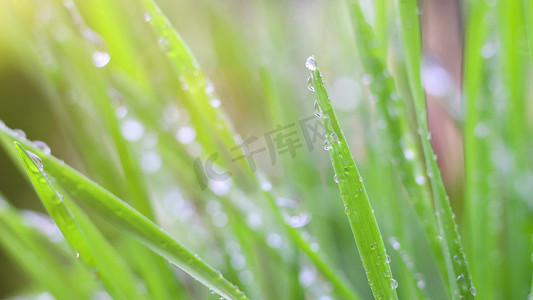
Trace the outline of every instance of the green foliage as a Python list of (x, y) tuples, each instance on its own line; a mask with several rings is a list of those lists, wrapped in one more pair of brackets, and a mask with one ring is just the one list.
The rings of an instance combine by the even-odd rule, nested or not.
[[(58, 299), (92, 299), (108, 295), (116, 299), (384, 299), (525, 299), (532, 291), (533, 175), (530, 73), (533, 59), (533, 5), (528, 1), (461, 1), (464, 12), (463, 78), (458, 79), (457, 89), (439, 99), (448, 105), (461, 96), (463, 113), (456, 115), (443, 108), (437, 113), (457, 117), (446, 125), (459, 129), (463, 145), (432, 144), (429, 122), (437, 106), (426, 87), (429, 56), (422, 45), (425, 1), (343, 1), (304, 4), (265, 0), (243, 3), (204, 1), (155, 1), (8, 0), (0, 1), (0, 84), (6, 88), (0, 103), (0, 147), (19, 173), (2, 164), (0, 204), (0, 251), (27, 276), (27, 282), (8, 296), (30, 296), (46, 292)], [(454, 148), (462, 147), (465, 161), (438, 160), (434, 153)], [(447, 163), (465, 172), (455, 178), (446, 180)], [(304, 63), (310, 73), (306, 94), (303, 58), (315, 52), (322, 74), (313, 55)], [(9, 186), (16, 177), (30, 185)], [(446, 141), (437, 127), (432, 137)], [(9, 75), (24, 83), (10, 86)], [(37, 196), (25, 194), (32, 186)], [(24, 115), (11, 114), (18, 108)]]

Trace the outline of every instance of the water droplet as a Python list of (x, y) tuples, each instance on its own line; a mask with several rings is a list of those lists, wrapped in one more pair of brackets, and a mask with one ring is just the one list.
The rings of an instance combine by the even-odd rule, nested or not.
[(121, 128), (121, 132), (125, 139), (129, 141), (139, 141), (144, 133), (144, 126), (139, 121), (133, 120), (127, 120), (122, 124)]
[(319, 117), (319, 119), (322, 115), (322, 110), (317, 100), (315, 100), (314, 105), (315, 116)]
[(286, 221), (287, 221), (288, 225), (294, 228), (299, 228), (304, 226), (308, 224), (311, 220), (311, 216), (309, 213), (305, 212), (301, 212), (300, 214), (289, 217)]
[(221, 104), (221, 100), (217, 98), (216, 98), (214, 100), (213, 98), (210, 102), (210, 105), (213, 107), (220, 107)]
[(330, 135), (331, 141), (333, 143), (339, 144), (340, 142), (340, 141), (337, 134), (334, 132), (333, 131)]
[(390, 280), (391, 288), (394, 290), (396, 290), (398, 286), (398, 282), (395, 279), (391, 278)]
[(331, 143), (327, 140), (325, 140), (323, 144), (324, 148), (324, 149), (328, 151), (332, 149)]
[(44, 171), (43, 164), (41, 158), (32, 152), (30, 151), (26, 151), (30, 158), (36, 166), (37, 167), (39, 171), (43, 172)]
[(19, 129), (14, 129), (13, 132), (18, 136), (23, 138), (24, 139), (26, 138), (26, 134), (23, 130)]
[(363, 182), (363, 179), (361, 175), (359, 178), (360, 183), (361, 182)]
[(350, 206), (345, 206), (345, 207), (344, 211), (346, 215), (350, 215), (354, 213), (354, 211), (352, 207)]
[(127, 114), (128, 110), (127, 107), (122, 105), (123, 106), (119, 106), (115, 109), (115, 113), (118, 118), (124, 118)]
[(308, 79), (307, 83), (307, 87), (310, 91), (314, 91), (315, 89), (314, 90), (313, 80), (311, 76)]
[(391, 277), (391, 271), (387, 269), (384, 271), (384, 276), (387, 277)]
[(309, 56), (306, 61), (305, 64), (306, 68), (312, 71), (316, 70), (317, 66), (316, 61), (314, 57), (315, 56)]
[(149, 13), (147, 12), (145, 12), (144, 15), (144, 21), (146, 22), (150, 22), (152, 19)]
[(304, 287), (308, 287), (311, 286), (316, 279), (316, 271), (313, 269), (306, 267), (301, 270), (299, 274), (299, 281)]
[(158, 37), (158, 43), (163, 51), (169, 51), (170, 49), (170, 43), (168, 39), (164, 37), (160, 37), (159, 39)]
[(407, 160), (412, 160), (414, 159), (414, 155), (415, 155), (413, 150), (409, 148), (405, 149), (404, 150), (404, 155)]
[(79, 259), (80, 255), (79, 252), (76, 252), (76, 259)]
[(270, 191), (272, 188), (272, 183), (266, 180), (265, 180), (261, 182), (261, 189), (265, 191)]
[(338, 183), (339, 181), (338, 175), (336, 174), (335, 173), (334, 178), (335, 183)]
[(372, 242), (370, 245), (370, 249), (372, 250), (376, 250), (377, 244), (377, 242)]
[(417, 287), (420, 289), (426, 288), (425, 287), (426, 284), (424, 280), (418, 280), (417, 283)]
[(96, 67), (101, 68), (105, 66), (109, 63), (110, 59), (110, 55), (106, 52), (102, 51), (96, 51), (98, 52), (94, 52), (92, 57), (93, 59), (93, 63)]
[(33, 144), (36, 147), (40, 149), (43, 153), (47, 154), (51, 154), (51, 150), (50, 148), (45, 142), (41, 141), (34, 141)]
[(419, 185), (423, 185), (426, 181), (426, 177), (422, 175), (419, 174), (415, 176), (415, 182)]
[[(477, 291), (475, 287), (473, 285), (470, 289), (470, 294), (471, 292), (472, 296), (476, 296)], [(531, 294), (529, 298), (531, 299)]]
[(180, 143), (185, 144), (189, 144), (193, 142), (196, 137), (196, 132), (193, 127), (186, 126), (179, 129), (176, 134), (176, 138)]
[(390, 263), (391, 261), (391, 259), (389, 255), (386, 255), (385, 257), (385, 261), (386, 263)]

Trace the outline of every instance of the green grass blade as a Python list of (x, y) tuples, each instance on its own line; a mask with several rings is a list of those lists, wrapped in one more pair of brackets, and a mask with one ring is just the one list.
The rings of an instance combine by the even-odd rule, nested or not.
[[(505, 101), (505, 107), (502, 111), (501, 138), (512, 157), (509, 172), (501, 177), (504, 182), (504, 213), (505, 225), (504, 248), (507, 255), (504, 259), (503, 266), (506, 271), (505, 286), (510, 299), (519, 299), (525, 297), (528, 293), (528, 277), (531, 273), (531, 229), (530, 224), (532, 218), (530, 197), (530, 192), (525, 193), (518, 188), (531, 171), (532, 167), (531, 152), (531, 117), (528, 112), (531, 100), (527, 92), (530, 86), (527, 53), (525, 46), (527, 37), (526, 32), (527, 25), (524, 16), (524, 3), (520, 1), (499, 1), (497, 7), (498, 25), (497, 30), (501, 45), (501, 53), (500, 57), (503, 91), (501, 96)], [(530, 263), (524, 264), (525, 260)]]
[(452, 289), (454, 298), (461, 297), (465, 299), (472, 299), (475, 293), (467, 263), (449, 201), (429, 139), (429, 133), (427, 121), (427, 115), (424, 91), (422, 85), (420, 70), (421, 64), (421, 47), (418, 5), (416, 0), (408, 0), (404, 1), (397, 1), (399, 9), (402, 28), (402, 36), (404, 49), (406, 57), (406, 65), (411, 93), (413, 97), (414, 106), (418, 127), (421, 133), (420, 139), (431, 184), (436, 213), (446, 251), (446, 258), (450, 267), (449, 274), (450, 287), (457, 287), (457, 289)]
[(102, 278), (104, 285), (111, 295), (119, 299), (132, 299), (132, 297), (139, 297), (139, 293), (136, 286), (132, 273), (123, 264), (121, 258), (112, 248), (94, 226), (89, 222), (87, 218), (79, 215), (75, 218), (71, 211), (64, 203), (64, 196), (60, 195), (54, 188), (49, 180), (43, 170), (42, 162), (38, 156), (24, 149), (22, 145), (15, 143), (25, 169), (31, 182), (45, 207), (60, 229), (71, 246), (78, 251), (78, 255), (86, 262), (88, 266), (97, 267), (98, 276)]
[(324, 146), (329, 152), (335, 173), (336, 178), (345, 207), (345, 212), (350, 223), (369, 282), (376, 299), (397, 299), (396, 288), (398, 283), (392, 277), (390, 266), (386, 260), (387, 254), (373, 211), (360, 175), (340, 126), (338, 122), (323, 82), (320, 71), (317, 67), (315, 59), (311, 56), (306, 63), (311, 72), (310, 80), (317, 99), (316, 108), (324, 123), (327, 135)]
[(496, 270), (497, 266), (494, 259), (491, 259), (490, 253), (498, 248), (498, 234), (489, 224), (494, 224), (501, 220), (496, 220), (490, 210), (496, 203), (488, 175), (494, 169), (490, 157), (488, 138), (481, 139), (476, 136), (476, 127), (487, 123), (487, 107), (491, 107), (483, 93), (483, 84), (486, 77), (483, 73), (486, 66), (481, 53), (489, 32), (489, 26), (479, 26), (488, 16), (488, 4), (484, 1), (470, 1), (465, 36), (464, 85), (465, 111), (464, 134), (465, 180), (465, 209), (466, 237), (465, 241), (471, 265), (473, 279), (477, 289), (477, 296), (484, 299), (496, 298), (497, 278), (495, 273), (486, 270)]
[(436, 265), (445, 284), (449, 283), (443, 246), (437, 237), (439, 233), (438, 224), (433, 212), (432, 199), (429, 183), (425, 174), (423, 161), (421, 159), (422, 154), (418, 150), (415, 138), (410, 130), (408, 117), (404, 100), (400, 98), (400, 93), (396, 90), (394, 80), (389, 76), (385, 76), (388, 72), (386, 66), (385, 59), (382, 55), (383, 51), (373, 45), (372, 40), (375, 35), (371, 27), (366, 21), (358, 1), (347, 1), (355, 36), (359, 56), (365, 72), (373, 79), (370, 85), (370, 90), (377, 99), (376, 106), (378, 116), (385, 121), (390, 145), (392, 150), (390, 154), (398, 163), (397, 171), (403, 185), (407, 190), (410, 202), (415, 210), (425, 232)]
[[(217, 271), (209, 266), (201, 259), (176, 241), (167, 233), (151, 221), (124, 202), (97, 184), (52, 156), (40, 152), (31, 144), (19, 141), (25, 147), (39, 153), (48, 174), (56, 179), (58, 183), (70, 193), (85, 204), (95, 210), (113, 224), (135, 236), (153, 250), (173, 263), (218, 294), (228, 299), (248, 299), (245, 295), (240, 292), (238, 288), (229, 282)], [(75, 224), (69, 211), (62, 205), (57, 206), (61, 203), (57, 194), (50, 185), (40, 184), (36, 181), (36, 190), (46, 199), (52, 199), (50, 205), (55, 205), (59, 208), (53, 211), (53, 216), (60, 228), (76, 229)], [(38, 176), (33, 171), (38, 170), (24, 150), (19, 150), (24, 155), (29, 175)], [(72, 241), (77, 245), (81, 245), (77, 249), (87, 249), (87, 245), (83, 243), (83, 238), (79, 232), (74, 229)], [(5, 141), (14, 138), (3, 127), (0, 131)], [(40, 176), (40, 180), (46, 180), (45, 176)], [(86, 256), (90, 256), (90, 251), (86, 250)], [(80, 252), (80, 256), (85, 255)]]
[(58, 299), (90, 299), (91, 296), (87, 287), (91, 288), (91, 279), (86, 272), (77, 273), (78, 269), (73, 268), (72, 264), (64, 264), (64, 257), (57, 256), (58, 246), (50, 242), (47, 238), (37, 231), (28, 227), (24, 224), (21, 216), (16, 209), (11, 208), (0, 196), (0, 245), (6, 251), (5, 253), (15, 261), (35, 283), (44, 288)]

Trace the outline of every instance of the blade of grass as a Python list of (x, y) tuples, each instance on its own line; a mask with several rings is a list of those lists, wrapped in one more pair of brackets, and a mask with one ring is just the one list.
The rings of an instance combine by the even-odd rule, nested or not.
[(413, 97), (413, 104), (420, 133), (420, 140), (431, 184), (433, 197), (436, 209), (437, 218), (443, 240), (448, 267), (450, 268), (448, 272), (452, 297), (461, 297), (472, 300), (476, 292), (472, 282), (467, 263), (449, 201), (429, 139), (429, 133), (427, 121), (427, 114), (424, 91), (422, 85), (420, 70), (421, 66), (421, 41), (417, 0), (405, 0), (397, 1), (400, 15), (403, 45), (406, 57), (406, 65), (411, 93)]
[[(164, 231), (151, 221), (118, 198), (83, 175), (51, 156), (43, 153), (27, 142), (19, 141), (20, 145), (39, 153), (49, 175), (54, 177), (60, 185), (84, 204), (94, 209), (112, 223), (135, 236), (150, 248), (176, 265), (193, 277), (220, 295), (228, 299), (248, 299), (238, 289), (224, 278), (221, 273), (213, 269), (202, 260), (180, 244)], [(53, 212), (58, 222), (63, 224), (59, 227), (65, 227), (65, 224), (74, 224), (69, 212), (63, 205), (61, 210)], [(40, 192), (54, 200), (55, 204), (60, 203), (59, 199), (52, 187), (46, 188), (42, 184), (35, 186), (41, 188)], [(5, 128), (0, 128), (4, 143), (14, 138), (13, 134), (8, 133)], [(78, 232), (74, 232), (74, 238), (77, 242), (82, 238)], [(18, 150), (23, 154), (32, 162), (24, 150)], [(90, 251), (85, 251), (86, 255), (90, 255)], [(80, 244), (85, 250), (87, 246)], [(36, 167), (27, 171), (35, 170)], [(46, 178), (41, 175), (41, 179)]]
[(347, 2), (353, 26), (359, 56), (365, 72), (373, 79), (370, 85), (370, 90), (376, 98), (377, 113), (385, 122), (392, 150), (393, 161), (398, 161), (397, 170), (403, 185), (407, 190), (410, 202), (414, 208), (425, 232), (436, 265), (444, 283), (448, 286), (448, 276), (443, 245), (437, 237), (439, 233), (437, 222), (434, 216), (432, 205), (432, 198), (429, 183), (424, 171), (424, 166), (413, 135), (410, 130), (405, 104), (400, 97), (400, 93), (396, 89), (393, 80), (388, 73), (382, 52), (373, 43), (374, 34), (371, 27), (365, 20), (359, 2), (348, 0)]
[(340, 189), (340, 193), (345, 205), (345, 211), (354, 235), (364, 268), (375, 298), (380, 299), (397, 299), (396, 289), (398, 284), (392, 276), (384, 244), (373, 211), (360, 175), (340, 126), (338, 122), (323, 82), (322, 76), (314, 58), (310, 57), (305, 64), (311, 72), (310, 80), (317, 99), (315, 104), (324, 123), (327, 135), (324, 145), (329, 152), (335, 173), (335, 177)]
[(67, 208), (63, 202), (63, 196), (58, 193), (53, 187), (43, 171), (42, 166), (42, 162), (38, 156), (25, 150), (20, 144), (16, 143), (18, 152), (31, 182), (45, 207), (60, 229), (71, 246), (78, 251), (78, 255), (84, 260), (88, 266), (95, 267), (106, 288), (112, 296), (121, 299), (133, 299), (130, 297), (139, 297), (140, 294), (135, 283), (133, 274), (126, 267), (118, 254), (116, 253), (99, 232), (86, 218), (79, 216), (75, 219), (71, 211)]
[(35, 230), (26, 226), (23, 222), (22, 218), (16, 209), (10, 207), (0, 196), (0, 243), (10, 257), (20, 265), (27, 275), (36, 283), (43, 287), (58, 299), (91, 299), (90, 290), (86, 288), (92, 284), (92, 280), (87, 272), (76, 269), (70, 264), (64, 264), (64, 257), (58, 257), (56, 252), (58, 252), (57, 245), (53, 244), (44, 236)]
[(508, 173), (502, 176), (505, 183), (504, 190), (505, 194), (504, 209), (505, 228), (504, 245), (507, 255), (504, 259), (504, 268), (507, 272), (506, 281), (506, 287), (509, 298), (514, 299), (524, 298), (528, 293), (528, 278), (531, 272), (531, 262), (524, 264), (524, 262), (530, 259), (531, 248), (531, 229), (526, 229), (531, 219), (531, 202), (526, 202), (531, 198), (529, 192), (521, 193), (519, 187), (528, 173), (531, 174), (531, 136), (528, 121), (528, 98), (527, 91), (529, 87), (526, 50), (526, 23), (524, 17), (524, 6), (522, 1), (500, 1), (497, 5), (498, 34), (501, 44), (501, 69), (504, 89), (501, 96), (505, 101), (505, 107), (502, 111), (503, 126), (500, 134), (506, 148), (512, 156)]
[(464, 134), (465, 180), (465, 215), (469, 217), (465, 218), (467, 243), (474, 282), (477, 287), (477, 296), (482, 299), (496, 298), (497, 281), (496, 272), (497, 266), (489, 253), (496, 250), (498, 246), (498, 232), (486, 224), (494, 224), (501, 220), (495, 220), (489, 209), (494, 206), (495, 201), (488, 175), (493, 171), (493, 165), (490, 156), (488, 137), (482, 139), (475, 135), (477, 126), (484, 126), (490, 105), (488, 98), (483, 93), (483, 82), (487, 77), (483, 74), (486, 67), (481, 53), (489, 32), (489, 23), (485, 26), (478, 26), (484, 21), (488, 14), (489, 8), (486, 1), (470, 1), (469, 6), (465, 39), (464, 80), (464, 103), (465, 111)]

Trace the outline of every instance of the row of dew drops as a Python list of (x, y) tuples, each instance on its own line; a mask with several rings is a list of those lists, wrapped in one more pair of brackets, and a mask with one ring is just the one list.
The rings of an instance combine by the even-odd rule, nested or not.
[[(324, 149), (328, 151), (331, 150), (333, 146), (331, 143), (340, 144), (339, 138), (336, 132), (332, 132), (329, 137), (329, 140), (327, 136), (324, 142)], [(315, 57), (311, 56), (306, 59), (305, 65), (308, 70), (312, 72), (317, 70), (317, 66), (316, 62)], [(315, 116), (319, 118), (328, 118), (326, 114), (325, 116), (317, 100), (315, 100), (314, 105)], [(392, 278), (389, 270), (388, 269), (384, 275), (386, 277), (391, 277), (390, 281), (390, 285), (391, 289), (396, 290), (398, 287), (398, 281)], [(307, 87), (310, 91), (314, 92), (315, 90), (313, 83), (313, 74), (311, 73), (311, 76), (308, 78)], [(376, 250), (377, 246), (376, 241), (370, 244), (370, 250)], [(385, 263), (389, 264), (391, 260), (389, 255), (385, 255)], [(340, 179), (337, 173), (336, 175), (335, 173), (334, 178), (335, 183), (339, 183)], [(369, 277), (369, 284), (373, 285), (372, 281)], [(362, 176), (358, 179), (362, 182)]]

